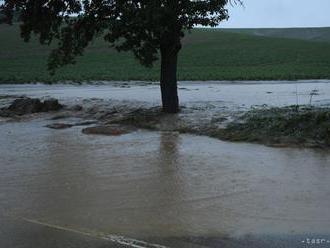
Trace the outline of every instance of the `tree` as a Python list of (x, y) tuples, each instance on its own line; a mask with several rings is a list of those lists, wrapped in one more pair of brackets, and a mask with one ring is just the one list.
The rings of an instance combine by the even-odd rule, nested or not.
[[(58, 67), (75, 62), (75, 57), (83, 54), (84, 50), (94, 38), (101, 36), (115, 48), (119, 51), (132, 51), (142, 65), (149, 67), (161, 56), (161, 70), (160, 83), (161, 87), (163, 111), (169, 113), (177, 113), (179, 109), (179, 103), (177, 91), (177, 68), (178, 54), (181, 49), (181, 41), (187, 31), (197, 25), (214, 27), (224, 20), (228, 19), (228, 11), (225, 6), (232, 0), (95, 0), (4, 0), (0, 8), (1, 22), (11, 23), (14, 16), (18, 14), (21, 22), (21, 35), (25, 41), (29, 41), (32, 33), (37, 35), (41, 44), (51, 44), (54, 40), (58, 40), (58, 47), (51, 52), (48, 63), (49, 70), (53, 73)], [(233, 2), (240, 2), (240, 0), (233, 0)]]

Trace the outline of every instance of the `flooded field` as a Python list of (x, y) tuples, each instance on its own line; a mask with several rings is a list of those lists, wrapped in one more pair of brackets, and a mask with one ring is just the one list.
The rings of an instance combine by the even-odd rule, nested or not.
[[(174, 132), (138, 130), (121, 136), (84, 135), (81, 131), (84, 126), (61, 130), (52, 130), (44, 126), (57, 122), (51, 114), (42, 114), (22, 121), (1, 121), (0, 129), (0, 222), (5, 223), (0, 229), (0, 247), (36, 247), (36, 241), (28, 237), (37, 237), (39, 233), (52, 237), (54, 230), (61, 231), (55, 235), (60, 239), (69, 233), (92, 237), (96, 239), (106, 237), (115, 244), (132, 247), (304, 247), (310, 238), (325, 240), (316, 247), (330, 247), (330, 151), (318, 149), (272, 148), (260, 145), (241, 143), (230, 143), (206, 137)], [(219, 111), (227, 112), (244, 111), (255, 105), (285, 106), (298, 103), (303, 104), (328, 105), (330, 101), (330, 84), (324, 81), (292, 83), (244, 83), (240, 84), (212, 83), (184, 83), (179, 86), (182, 105), (212, 115)], [(31, 97), (55, 97), (67, 105), (79, 104), (89, 106), (99, 102), (106, 104), (153, 106), (159, 105), (159, 87), (155, 85), (113, 83), (105, 85), (66, 86), (62, 85), (47, 86), (43, 85), (0, 85), (0, 95), (25, 95)], [(7, 105), (7, 98), (2, 98), (2, 104)], [(96, 245), (86, 247), (116, 247)], [(72, 118), (68, 121), (80, 121)]]
[[(249, 107), (255, 105), (263, 105), (280, 106), (296, 104), (309, 104), (312, 96), (312, 103), (320, 105), (329, 104), (330, 100), (330, 88), (329, 81), (325, 80), (315, 80), (313, 81), (294, 81), (286, 82), (268, 81), (254, 82), (248, 81), (244, 82), (181, 82), (179, 86), (179, 95), (182, 104), (206, 103), (224, 103), (228, 106), (245, 107)], [(99, 82), (99, 83), (79, 85), (45, 85), (41, 84), (29, 85), (0, 85), (1, 95), (25, 95), (31, 97), (42, 97), (49, 96), (57, 98), (63, 101), (78, 101), (84, 99), (98, 98), (99, 99), (138, 102), (146, 102), (150, 104), (159, 105), (160, 95), (159, 85), (155, 83), (133, 82)]]

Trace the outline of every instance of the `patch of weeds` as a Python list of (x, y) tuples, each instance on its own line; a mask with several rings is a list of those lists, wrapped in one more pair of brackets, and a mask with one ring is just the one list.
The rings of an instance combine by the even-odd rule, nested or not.
[(315, 147), (330, 146), (330, 108), (319, 108), (308, 106), (303, 106), (298, 108), (295, 106), (290, 106), (290, 107), (253, 110), (242, 116), (239, 121), (228, 124), (227, 129), (217, 130), (211, 135), (223, 139), (233, 141), (238, 141), (257, 142), (272, 145), (285, 145), (311, 146)]
[[(116, 114), (107, 121), (107, 124), (117, 124), (128, 125), (152, 130), (167, 131), (176, 131), (182, 133), (190, 133), (200, 135), (204, 135), (224, 140), (239, 142), (251, 142), (264, 144), (272, 146), (288, 146), (311, 147), (330, 147), (330, 108), (321, 108), (310, 106), (293, 106), (278, 108), (270, 108), (265, 106), (256, 108), (229, 122), (228, 118), (220, 117), (215, 117), (208, 120), (203, 120), (199, 118), (197, 122), (191, 121), (199, 116), (188, 117), (184, 115), (169, 115), (161, 112), (160, 108), (143, 109), (143, 108)], [(222, 125), (225, 121), (227, 125)]]

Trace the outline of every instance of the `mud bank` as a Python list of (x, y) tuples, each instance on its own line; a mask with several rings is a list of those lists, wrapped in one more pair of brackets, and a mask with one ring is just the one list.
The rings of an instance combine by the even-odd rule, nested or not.
[(214, 112), (212, 116), (207, 117), (202, 115), (206, 110), (202, 108), (197, 110), (190, 108), (183, 108), (181, 113), (177, 115), (170, 115), (162, 113), (159, 108), (149, 109), (139, 109), (128, 113), (110, 116), (105, 120), (107, 124), (117, 124), (134, 126), (147, 129), (161, 131), (173, 131), (181, 133), (186, 133), (209, 136), (223, 140), (237, 142), (250, 142), (263, 144), (276, 147), (305, 147), (326, 148), (330, 146), (330, 109), (307, 106), (289, 106), (291, 107), (273, 108), (266, 108), (256, 109), (245, 112)]

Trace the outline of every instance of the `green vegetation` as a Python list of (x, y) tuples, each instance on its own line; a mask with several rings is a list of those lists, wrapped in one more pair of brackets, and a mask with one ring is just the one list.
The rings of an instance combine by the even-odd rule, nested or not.
[(299, 106), (294, 106), (271, 108), (267, 107), (255, 109), (232, 116), (234, 118), (228, 122), (228, 119), (219, 113), (214, 113), (213, 118), (200, 120), (197, 125), (183, 109), (183, 113), (175, 117), (175, 122), (173, 122), (173, 116), (163, 113), (160, 108), (150, 108), (126, 109), (126, 112), (122, 112), (113, 115), (107, 120), (107, 124), (115, 124), (133, 126), (146, 129), (162, 131), (174, 131), (182, 133), (190, 133), (200, 135), (204, 135), (228, 141), (237, 142), (251, 142), (280, 147), (330, 147), (330, 108), (316, 107), (311, 105)]
[[(183, 50), (181, 51), (178, 69), (179, 79), (186, 80), (282, 80), (330, 78), (330, 43), (324, 42), (315, 42), (282, 38), (271, 38), (239, 33), (234, 33), (208, 29), (196, 29), (185, 38)], [(47, 58), (51, 48), (44, 46), (40, 46), (36, 40), (26, 44), (20, 39), (18, 25), (10, 26), (0, 24), (0, 83), (53, 82), (70, 80), (75, 81), (106, 80), (159, 80), (159, 62), (151, 69), (147, 69), (141, 66), (130, 53), (119, 53), (109, 48), (103, 40), (96, 40), (83, 57), (79, 58), (77, 64), (60, 69), (53, 77), (49, 75), (46, 68)]]
[(225, 29), (225, 31), (237, 33), (241, 33), (253, 35), (270, 37), (285, 38), (313, 41), (330, 42), (330, 29), (329, 27), (325, 27), (323, 28), (270, 28), (248, 29)]
[(243, 116), (239, 122), (234, 122), (228, 125), (226, 129), (216, 131), (211, 134), (212, 136), (231, 141), (242, 141), (263, 143), (274, 146), (285, 146), (292, 145), (312, 147), (330, 147), (330, 109), (326, 108), (319, 108), (308, 106), (292, 106), (290, 107), (265, 109), (259, 110), (254, 110), (250, 111)]

